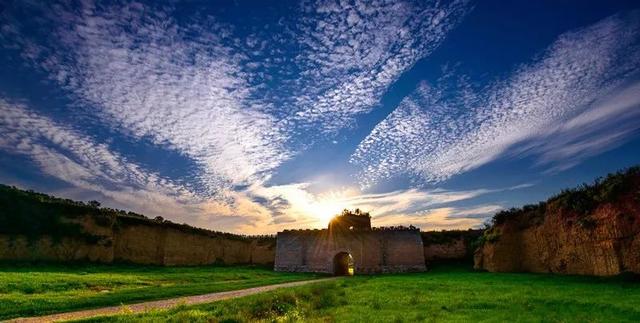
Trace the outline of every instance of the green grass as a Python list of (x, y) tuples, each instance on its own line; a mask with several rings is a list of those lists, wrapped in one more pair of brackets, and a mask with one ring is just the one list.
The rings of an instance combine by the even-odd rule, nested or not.
[(636, 322), (640, 322), (640, 284), (621, 277), (606, 278), (528, 274), (502, 274), (471, 271), (458, 266), (437, 267), (429, 273), (373, 276), (357, 276), (336, 281), (308, 285), (214, 303), (191, 306), (181, 306), (170, 310), (154, 311), (142, 314), (91, 318), (88, 322), (129, 322), (133, 321), (154, 322), (242, 322), (246, 321), (365, 322), (438, 322), (442, 321), (463, 322)]
[(152, 300), (238, 289), (298, 280), (314, 278), (309, 274), (277, 273), (268, 268), (256, 267), (226, 267), (222, 266), (174, 267), (81, 264), (75, 265), (30, 264), (14, 265), (5, 263), (0, 265), (0, 320), (15, 317), (33, 316), (82, 309), (100, 307), (148, 300)]

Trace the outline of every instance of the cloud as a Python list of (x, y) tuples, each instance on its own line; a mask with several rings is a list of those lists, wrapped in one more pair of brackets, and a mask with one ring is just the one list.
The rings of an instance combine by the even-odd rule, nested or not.
[[(23, 104), (0, 99), (0, 149), (28, 157), (44, 174), (65, 182), (82, 191), (85, 196), (87, 192), (95, 192), (107, 199), (105, 205), (124, 207), (152, 216), (161, 215), (173, 221), (184, 222), (206, 228), (243, 233), (272, 233), (288, 228), (325, 227), (331, 217), (345, 208), (359, 208), (372, 212), (375, 225), (412, 224), (430, 228), (443, 226), (460, 227), (466, 223), (477, 222), (479, 212), (488, 213), (496, 209), (484, 209), (477, 211), (442, 207), (453, 203), (474, 198), (486, 194), (527, 187), (527, 184), (501, 189), (482, 189), (459, 191), (440, 189), (425, 190), (411, 189), (375, 194), (366, 194), (356, 188), (346, 188), (317, 194), (310, 191), (308, 183), (268, 186), (255, 183), (242, 192), (226, 191), (226, 201), (206, 199), (178, 184), (157, 174), (146, 171), (103, 144), (73, 128), (64, 126), (45, 116), (35, 113)], [(449, 210), (446, 218), (439, 218), (434, 222), (430, 214)], [(437, 211), (423, 212), (435, 207)]]
[(360, 177), (366, 187), (381, 180), (408, 173), (427, 182), (439, 182), (502, 157), (517, 157), (529, 154), (537, 156), (542, 164), (559, 164), (569, 167), (588, 157), (617, 146), (639, 127), (637, 110), (640, 104), (637, 81), (640, 64), (640, 13), (634, 12), (627, 15), (615, 15), (586, 28), (563, 34), (534, 62), (518, 67), (509, 78), (477, 90), (464, 78), (453, 83), (447, 73), (435, 87), (424, 82), (409, 96), (359, 144), (350, 161), (361, 167)]
[(183, 187), (153, 173), (146, 172), (137, 165), (129, 162), (122, 156), (111, 151), (105, 144), (101, 144), (69, 127), (63, 126), (44, 116), (35, 113), (22, 104), (0, 99), (0, 149), (16, 154), (25, 155), (37, 164), (43, 173), (83, 189), (101, 193), (125, 205), (135, 205), (141, 208), (160, 210), (152, 206), (157, 205), (161, 208), (166, 207), (168, 202), (176, 203), (185, 198), (190, 198), (194, 195)]
[(479, 205), (464, 208), (458, 207), (439, 207), (424, 211), (411, 214), (390, 214), (387, 216), (379, 218), (373, 220), (377, 226), (393, 226), (399, 223), (409, 224), (418, 227), (423, 231), (440, 230), (455, 230), (460, 229), (464, 230), (472, 228), (479, 228), (498, 211), (504, 208), (500, 205), (489, 204), (485, 205)]
[[(62, 1), (48, 4), (25, 4), (13, 6), (3, 14), (3, 46), (20, 50), (22, 58), (43, 71), (71, 96), (74, 102), (76, 119), (107, 124), (111, 128), (138, 140), (149, 139), (158, 146), (176, 151), (198, 164), (198, 190), (210, 196), (218, 196), (232, 187), (267, 181), (278, 166), (320, 138), (350, 125), (355, 116), (369, 111), (376, 106), (387, 88), (407, 69), (434, 50), (468, 10), (467, 1), (405, 3), (381, 1), (356, 1), (350, 4), (326, 1), (308, 2), (273, 26), (277, 32), (257, 32), (246, 35), (236, 30), (242, 27), (221, 24), (215, 17), (188, 13), (179, 19), (174, 18), (174, 6), (120, 2), (104, 3), (89, 1), (74, 3)], [(295, 53), (283, 52), (283, 48), (300, 48)]]
[(71, 127), (64, 126), (47, 117), (34, 112), (21, 103), (12, 102), (0, 98), (0, 149), (16, 155), (23, 155), (36, 164), (42, 173), (71, 185), (73, 190), (62, 189), (64, 196), (73, 198), (73, 191), (81, 191), (83, 197), (90, 192), (101, 194), (96, 199), (102, 200), (104, 205), (129, 209), (151, 216), (161, 215), (176, 222), (187, 222), (193, 225), (214, 229), (223, 229), (236, 232), (238, 227), (270, 218), (271, 214), (268, 209), (233, 191), (225, 192), (232, 202), (205, 199), (181, 185), (159, 175), (145, 170), (103, 144)]
[(357, 1), (352, 2), (318, 1), (304, 7), (305, 15), (298, 26), (300, 30), (300, 41), (303, 52), (295, 59), (302, 70), (303, 79), (293, 84), (302, 91), (294, 91), (296, 112), (293, 119), (302, 125), (333, 132), (350, 125), (356, 115), (368, 112), (376, 106), (387, 89), (400, 75), (437, 48), (450, 30), (454, 28), (470, 9), (466, 1), (452, 1), (446, 4), (438, 2)]
[(138, 139), (150, 138), (156, 145), (177, 151), (193, 160), (200, 166), (199, 177), (208, 193), (216, 193), (231, 186), (264, 180), (270, 171), (290, 156), (283, 146), (288, 134), (279, 128), (274, 118), (264, 112), (248, 98), (251, 93), (248, 76), (240, 65), (243, 57), (225, 45), (227, 30), (210, 19), (204, 18), (195, 23), (181, 23), (169, 16), (166, 7), (149, 8), (137, 3), (108, 5), (100, 5), (87, 1), (76, 7), (68, 3), (55, 4), (39, 13), (50, 19), (51, 29), (46, 42), (34, 40), (18, 33), (14, 38), (22, 41), (24, 46), (33, 49), (23, 53), (33, 64), (46, 71), (53, 80), (70, 93), (78, 109), (89, 118), (97, 117), (114, 129)]
[(551, 129), (549, 134), (542, 140), (523, 146), (522, 150), (531, 150), (540, 155), (538, 165), (550, 166), (549, 172), (561, 171), (576, 165), (582, 160), (619, 146), (639, 129), (638, 122), (640, 118), (640, 82), (633, 82), (629, 84), (621, 85), (609, 94), (594, 101), (590, 108)]
[(346, 187), (313, 194), (310, 183), (293, 184), (265, 187), (256, 184), (242, 193), (254, 200), (261, 200), (260, 204), (268, 208), (276, 206), (278, 214), (286, 214), (285, 220), (265, 218), (252, 228), (247, 226), (241, 229), (251, 232), (258, 230), (273, 232), (288, 228), (321, 228), (326, 227), (331, 218), (345, 209), (360, 209), (371, 213), (373, 226), (412, 225), (427, 229), (448, 228), (466, 229), (480, 225), (503, 207), (497, 204), (486, 204), (469, 207), (460, 207), (454, 206), (457, 202), (466, 201), (488, 194), (515, 190), (531, 186), (529, 183), (506, 188), (463, 190), (459, 191), (442, 189), (406, 189), (383, 193), (366, 193), (355, 187)]

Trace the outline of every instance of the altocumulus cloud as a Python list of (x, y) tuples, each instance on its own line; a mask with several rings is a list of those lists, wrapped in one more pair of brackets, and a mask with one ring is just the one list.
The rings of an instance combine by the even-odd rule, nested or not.
[[(2, 46), (18, 51), (26, 64), (43, 72), (73, 102), (69, 108), (80, 121), (71, 127), (17, 103), (2, 100), (2, 150), (30, 157), (45, 174), (64, 181), (77, 188), (101, 193), (119, 205), (154, 214), (161, 214), (193, 224), (237, 231), (246, 231), (292, 221), (305, 222), (302, 206), (316, 200), (304, 190), (304, 184), (266, 186), (274, 170), (311, 143), (310, 138), (329, 135), (352, 124), (353, 118), (376, 107), (387, 88), (404, 72), (435, 49), (470, 9), (467, 2), (455, 0), (446, 2), (355, 1), (348, 3), (325, 1), (307, 1), (278, 24), (279, 32), (268, 34), (259, 31), (246, 36), (236, 36), (236, 26), (222, 24), (214, 17), (196, 14), (176, 20), (173, 5), (91, 1), (12, 4), (2, 14)], [(197, 183), (190, 183), (189, 188), (135, 164), (105, 144), (82, 133), (83, 121), (105, 125), (134, 140), (150, 140), (157, 146), (178, 152), (197, 163)], [(300, 55), (288, 55), (280, 49), (289, 46), (300, 48)], [(249, 186), (251, 190), (236, 189)]]
[(359, 1), (349, 2), (319, 1), (303, 8), (311, 16), (303, 16), (299, 25), (301, 35), (300, 40), (304, 52), (297, 61), (304, 70), (302, 78), (293, 83), (303, 91), (295, 97), (296, 111), (294, 119), (317, 128), (318, 123), (329, 132), (348, 126), (353, 120), (353, 116), (367, 112), (377, 105), (388, 87), (404, 72), (433, 51), (470, 9), (466, 1), (451, 1), (446, 4), (428, 1), (414, 2), (390, 1)]
[(23, 56), (49, 74), (50, 78), (63, 87), (90, 118), (95, 117), (135, 138), (150, 137), (157, 145), (176, 150), (197, 162), (201, 167), (200, 178), (207, 192), (216, 193), (232, 184), (240, 184), (263, 179), (265, 173), (278, 165), (289, 154), (282, 146), (287, 134), (276, 125), (273, 118), (247, 100), (250, 90), (246, 75), (239, 64), (242, 59), (224, 45), (225, 29), (206, 18), (199, 24), (179, 24), (162, 8), (148, 8), (138, 3), (101, 5), (84, 1), (79, 8), (70, 3), (59, 3), (46, 8), (28, 8), (49, 19), (36, 25), (52, 31), (50, 37), (44, 36), (45, 41), (36, 40), (22, 34), (17, 23), (8, 27), (24, 50)]
[[(106, 145), (97, 143), (91, 138), (70, 127), (60, 125), (49, 118), (33, 112), (23, 104), (0, 99), (0, 147), (13, 153), (27, 156), (40, 167), (44, 173), (81, 189), (98, 192), (122, 205), (134, 206), (138, 210), (143, 210), (158, 213), (163, 209), (174, 211), (182, 208), (181, 202), (193, 198), (193, 194), (184, 188), (157, 174), (147, 172), (120, 155), (111, 151)], [(176, 213), (188, 213), (187, 209)]]
[[(145, 213), (149, 215), (164, 215), (172, 220), (214, 229), (222, 228), (239, 232), (253, 232), (252, 228), (255, 223), (267, 223), (271, 217), (269, 210), (240, 193), (229, 191), (225, 193), (232, 202), (219, 201), (205, 198), (184, 186), (156, 173), (150, 172), (110, 149), (108, 145), (101, 143), (72, 127), (62, 125), (48, 117), (34, 112), (23, 103), (0, 99), (0, 149), (9, 151), (13, 154), (26, 156), (37, 165), (43, 173), (71, 185), (76, 190), (99, 193), (108, 204)], [(259, 233), (271, 232), (264, 230)]]
[[(172, 17), (173, 6), (118, 2), (98, 3), (88, 1), (80, 3), (59, 2), (49, 5), (17, 5), (11, 10), (39, 18), (21, 22), (8, 12), (4, 14), (3, 39), (5, 46), (19, 48), (24, 59), (47, 73), (51, 79), (68, 92), (78, 110), (88, 118), (96, 118), (135, 138), (151, 138), (155, 144), (179, 152), (199, 164), (199, 180), (207, 194), (215, 196), (231, 187), (266, 182), (274, 169), (309, 145), (309, 138), (319, 133), (332, 133), (351, 124), (354, 116), (369, 111), (377, 105), (386, 88), (417, 61), (431, 53), (467, 12), (469, 7), (465, 1), (425, 2), (356, 1), (349, 4), (338, 4), (329, 1), (307, 2), (282, 23), (281, 33), (267, 34), (257, 32), (246, 37), (236, 37), (234, 26), (220, 24), (215, 18), (196, 15), (178, 21)], [(298, 56), (285, 55), (280, 49), (287, 46), (302, 48)], [(33, 30), (40, 30), (41, 34), (33, 35)]]
[[(516, 69), (509, 78), (476, 91), (464, 78), (452, 83), (446, 74), (435, 87), (424, 82), (409, 96), (361, 142), (351, 158), (351, 162), (361, 167), (360, 176), (365, 187), (395, 176), (408, 173), (428, 183), (443, 181), (453, 176), (473, 169), (504, 156), (514, 157), (532, 155), (538, 157), (538, 163), (552, 171), (569, 168), (585, 158), (615, 147), (640, 127), (638, 120), (640, 101), (638, 77), (640, 64), (640, 13), (633, 12), (625, 15), (615, 15), (586, 28), (563, 34), (537, 59)], [(446, 95), (452, 87), (456, 96)]]
[[(269, 26), (269, 31), (255, 29), (248, 31), (211, 16), (177, 8), (179, 4), (100, 2), (15, 3), (0, 13), (0, 43), (19, 54), (22, 62), (42, 73), (72, 103), (60, 109), (70, 113), (73, 126), (66, 125), (55, 111), (43, 111), (35, 106), (0, 98), (0, 150), (29, 157), (43, 173), (83, 190), (99, 192), (119, 206), (204, 227), (241, 232), (269, 233), (285, 227), (325, 226), (326, 217), (346, 206), (372, 210), (378, 224), (412, 223), (425, 228), (474, 227), (502, 206), (492, 203), (462, 208), (453, 205), (497, 190), (404, 189), (375, 195), (356, 187), (317, 194), (305, 180), (274, 184), (269, 182), (283, 165), (318, 141), (336, 139), (339, 131), (353, 127), (355, 118), (374, 110), (389, 87), (418, 61), (429, 56), (470, 11), (468, 1), (373, 1), (307, 1), (291, 8), (290, 15)], [(360, 144), (350, 160), (361, 167), (364, 187), (406, 171), (430, 182), (438, 182), (506, 155), (536, 154), (539, 163), (552, 170), (566, 168), (623, 140), (638, 127), (637, 119), (640, 84), (634, 83), (638, 65), (638, 13), (610, 17), (590, 27), (563, 35), (535, 60), (516, 68), (510, 77), (481, 89), (445, 77), (437, 85), (421, 84)], [(197, 165), (190, 183), (145, 169), (133, 153), (122, 151), (103, 138), (93, 137), (85, 123), (99, 124), (132, 141), (151, 141), (157, 148), (178, 153)]]

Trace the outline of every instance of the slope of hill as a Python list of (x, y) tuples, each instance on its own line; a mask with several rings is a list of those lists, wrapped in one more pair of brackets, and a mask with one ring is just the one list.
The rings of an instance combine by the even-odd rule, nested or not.
[(492, 226), (483, 233), (481, 245), (475, 254), (475, 268), (496, 272), (525, 271), (530, 272), (595, 275), (613, 275), (625, 272), (640, 273), (640, 167), (636, 166), (600, 179), (589, 185), (585, 184), (575, 189), (566, 190), (544, 202), (500, 212), (494, 216)]

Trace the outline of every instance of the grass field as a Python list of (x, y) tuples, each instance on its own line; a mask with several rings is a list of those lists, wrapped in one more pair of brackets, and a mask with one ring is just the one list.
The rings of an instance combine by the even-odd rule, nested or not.
[(473, 271), (459, 267), (446, 266), (436, 268), (427, 273), (398, 275), (360, 276), (277, 291), (215, 303), (193, 306), (182, 306), (171, 310), (155, 311), (142, 314), (90, 319), (89, 322), (124, 322), (139, 321), (162, 322), (166, 321), (181, 322), (305, 321), (310, 322), (402, 322), (433, 321), (474, 322), (478, 321), (507, 322), (640, 322), (640, 283), (628, 278), (604, 278), (526, 274), (497, 274)]
[(16, 265), (0, 263), (0, 320), (15, 317), (31, 316), (128, 303), (146, 300), (151, 300), (231, 290), (312, 278), (311, 274), (276, 273), (267, 268), (206, 266), (198, 267), (166, 267), (113, 265), (32, 265), (26, 264)]

